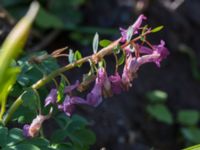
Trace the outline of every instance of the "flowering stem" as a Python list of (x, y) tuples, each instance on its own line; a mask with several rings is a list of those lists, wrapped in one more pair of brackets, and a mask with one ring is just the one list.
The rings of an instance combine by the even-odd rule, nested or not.
[[(36, 90), (43, 86), (47, 83), (51, 81), (57, 76), (64, 72), (73, 68), (79, 65), (89, 61), (90, 60), (95, 63), (96, 63), (104, 57), (104, 56), (109, 55), (113, 53), (113, 49), (119, 45), (121, 38), (119, 38), (106, 47), (102, 49), (98, 52), (92, 55), (85, 57), (74, 62), (56, 70), (49, 74), (50, 75), (45, 76), (30, 87), (34, 90)], [(11, 106), (7, 112), (3, 119), (3, 124), (6, 125), (11, 118), (11, 117), (17, 109), (23, 102), (21, 98), (25, 92), (21, 94), (17, 99)], [(121, 46), (122, 50), (124, 48), (130, 44), (140, 39), (141, 37), (150, 33), (148, 30), (147, 32), (146, 32), (135, 38), (129, 42), (126, 43)]]

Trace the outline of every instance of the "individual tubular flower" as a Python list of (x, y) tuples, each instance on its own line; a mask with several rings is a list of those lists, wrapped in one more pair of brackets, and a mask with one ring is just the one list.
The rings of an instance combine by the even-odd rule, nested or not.
[(75, 105), (80, 104), (87, 104), (89, 103), (85, 100), (79, 97), (75, 96), (70, 97), (70, 96), (67, 95), (65, 98), (65, 99), (62, 105), (58, 105), (58, 108), (63, 111), (64, 111), (67, 116), (71, 116), (71, 115), (75, 108)]
[(149, 48), (142, 46), (140, 47), (140, 51), (141, 51), (145, 52), (144, 51), (148, 54), (143, 56), (139, 58), (138, 57), (138, 61), (139, 65), (141, 65), (145, 63), (152, 62), (156, 63), (157, 66), (160, 67), (160, 62), (164, 59), (169, 55), (169, 51), (168, 50), (165, 46), (165, 43), (162, 39), (159, 45), (153, 45), (153, 50), (152, 50)]
[(46, 96), (45, 102), (45, 106), (48, 106), (50, 104), (55, 104), (57, 100), (57, 90), (56, 89), (52, 89), (47, 97)]
[(78, 87), (80, 83), (79, 83), (78, 79), (75, 83), (75, 84), (67, 86), (65, 88), (64, 92), (66, 93), (70, 93)]
[(86, 100), (89, 106), (90, 105), (96, 107), (102, 102), (102, 86), (96, 79), (96, 82), (94, 86), (94, 87), (91, 92), (87, 94), (87, 96)]
[(45, 116), (41, 115), (38, 115), (32, 122), (30, 125), (26, 124), (24, 125), (23, 130), (23, 134), (25, 137), (32, 138), (38, 135), (43, 122), (50, 117), (49, 115)]
[(131, 82), (139, 69), (140, 66), (146, 63), (152, 62), (156, 63), (157, 66), (160, 67), (160, 62), (164, 59), (169, 55), (169, 53), (168, 49), (164, 46), (166, 42), (162, 41), (161, 42), (159, 45), (155, 45), (154, 44), (153, 49), (147, 48), (149, 47), (141, 46), (139, 47), (139, 51), (141, 54), (145, 54), (143, 56), (135, 57), (134, 57), (130, 54), (128, 54), (123, 71), (122, 78), (122, 82), (126, 90), (128, 90), (128, 88), (132, 86)]
[(130, 89), (128, 88), (132, 86), (132, 83), (131, 83), (133, 79), (133, 73), (130, 69), (130, 65), (133, 59), (132, 55), (131, 54), (127, 54), (129, 55), (127, 56), (123, 71), (122, 76), (122, 83), (125, 90), (126, 90)]
[(95, 80), (100, 80), (98, 82), (102, 85), (103, 91), (104, 96), (112, 96), (111, 85), (110, 81), (104, 68), (99, 68), (97, 76), (97, 79)]
[(116, 73), (114, 74), (116, 75), (111, 75), (109, 78), (109, 79), (111, 83), (111, 87), (113, 94), (120, 94), (123, 89), (122, 84), (122, 80), (118, 72)]
[[(139, 29), (142, 23), (142, 21), (146, 19), (146, 18), (143, 14), (139, 16), (135, 23), (131, 26), (133, 33), (133, 34), (137, 34), (138, 33), (138, 29)], [(128, 30), (121, 28), (120, 29), (122, 37), (121, 38), (121, 42), (125, 42), (126, 41), (128, 37), (127, 32)]]

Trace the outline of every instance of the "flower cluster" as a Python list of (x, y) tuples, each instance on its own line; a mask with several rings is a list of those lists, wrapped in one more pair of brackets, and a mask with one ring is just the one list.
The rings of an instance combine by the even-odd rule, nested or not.
[[(139, 69), (143, 64), (153, 62), (159, 67), (162, 60), (168, 56), (169, 52), (165, 46), (165, 43), (162, 39), (159, 45), (151, 45), (148, 41), (145, 46), (145, 39), (142, 44), (130, 41), (131, 37), (139, 34), (139, 30), (145, 29), (141, 27), (143, 20), (148, 19), (144, 15), (140, 15), (136, 22), (126, 30), (121, 28), (121, 35), (120, 42), (127, 44), (123, 48), (125, 55), (125, 62), (122, 74), (117, 71), (117, 69), (113, 75), (108, 75), (105, 68), (101, 66), (97, 69), (95, 82), (94, 86), (91, 91), (87, 94), (86, 98), (82, 98), (73, 94), (73, 91), (77, 89), (80, 85), (79, 81), (72, 85), (65, 87), (64, 93), (66, 96), (63, 102), (61, 103), (57, 101), (57, 93), (58, 93), (57, 89), (52, 89), (48, 95), (45, 100), (45, 106), (52, 104), (57, 106), (59, 110), (63, 111), (67, 116), (71, 116), (74, 110), (76, 105), (88, 105), (96, 107), (103, 101), (103, 98), (109, 97), (115, 94), (119, 94), (123, 91), (127, 91), (132, 85), (133, 80), (136, 76)], [(24, 127), (25, 135), (31, 137), (35, 136), (37, 132), (35, 132), (41, 125), (46, 118), (47, 117), (39, 116), (32, 122), (31, 126), (27, 125)], [(147, 32), (151, 32), (151, 29), (147, 29)]]
[[(134, 77), (135, 77), (140, 66), (146, 63), (152, 62), (156, 63), (157, 66), (160, 66), (160, 62), (165, 58), (166, 58), (169, 53), (166, 47), (165, 46), (165, 42), (161, 40), (161, 43), (158, 45), (152, 45), (151, 48), (144, 46), (145, 45), (134, 44), (134, 48), (139, 54), (139, 56), (136, 56), (134, 52), (130, 47), (130, 45), (124, 48), (125, 50), (126, 55), (126, 59), (122, 75), (120, 77), (120, 73), (116, 72), (114, 75), (108, 76), (106, 71), (105, 68), (101, 67), (98, 69), (94, 87), (93, 88), (89, 94), (87, 94), (86, 99), (76, 96), (72, 96), (70, 93), (74, 90), (79, 86), (79, 82), (78, 81), (73, 85), (67, 86), (65, 90), (66, 97), (63, 103), (58, 105), (58, 108), (66, 113), (66, 115), (71, 116), (72, 113), (75, 107), (75, 105), (79, 105), (81, 104), (86, 105), (90, 105), (95, 107), (99, 105), (102, 101), (104, 96), (105, 97), (109, 97), (113, 95), (114, 94), (119, 94), (123, 91), (127, 91), (132, 85), (132, 81)], [(131, 35), (138, 34), (143, 20), (147, 18), (143, 15), (140, 15), (136, 22), (131, 26), (133, 34)], [(49, 105), (50, 103), (55, 104), (56, 102), (57, 94), (56, 89), (52, 89), (50, 93), (47, 97), (45, 101), (45, 106)], [(128, 28), (127, 30), (120, 28), (122, 37), (121, 38), (121, 42), (126, 42), (128, 34)]]

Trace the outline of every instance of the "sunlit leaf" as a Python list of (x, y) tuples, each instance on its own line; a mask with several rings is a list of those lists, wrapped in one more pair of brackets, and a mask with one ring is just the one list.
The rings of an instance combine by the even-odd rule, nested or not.
[(154, 91), (147, 92), (146, 95), (147, 99), (152, 102), (157, 102), (155, 103), (160, 102), (165, 102), (166, 101), (168, 96), (166, 92), (159, 90), (152, 90)]
[(164, 26), (159, 26), (151, 30), (152, 33), (158, 32), (164, 28)]
[(103, 47), (106, 47), (113, 42), (109, 41), (111, 40), (109, 40), (103, 39), (105, 40), (101, 40), (99, 43), (99, 45)]
[(128, 42), (132, 39), (133, 33), (133, 28), (134, 27), (130, 26), (127, 31), (126, 39)]
[(69, 53), (68, 59), (69, 63), (73, 63), (75, 61), (74, 57), (74, 53), (72, 49), (71, 50), (70, 48)]
[(61, 79), (59, 87), (57, 93), (57, 102), (60, 102), (64, 100), (64, 92), (66, 84), (66, 83), (63, 76), (61, 76)]
[(93, 40), (93, 53), (97, 53), (98, 49), (99, 41), (99, 36), (97, 32), (96, 32), (94, 37)]

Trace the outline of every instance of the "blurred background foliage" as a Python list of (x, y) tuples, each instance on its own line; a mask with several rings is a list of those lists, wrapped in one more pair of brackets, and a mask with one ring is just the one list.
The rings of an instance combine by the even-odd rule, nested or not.
[[(199, 43), (200, 39), (200, 8), (200, 0), (100, 0), (40, 0), (41, 7), (29, 40), (26, 46), (24, 53), (17, 63), (22, 67), (22, 71), (17, 80), (15, 91), (12, 91), (10, 97), (15, 97), (21, 93), (22, 89), (27, 87), (44, 75), (57, 68), (59, 64), (65, 64), (67, 60), (65, 58), (59, 59), (58, 64), (54, 59), (50, 57), (41, 63), (29, 63), (35, 58), (46, 56), (54, 50), (60, 48), (68, 46), (75, 50), (79, 49), (83, 56), (87, 55), (92, 53), (92, 42), (95, 32), (99, 32), (100, 40), (104, 39), (115, 40), (120, 34), (117, 28), (122, 27), (127, 28), (136, 18), (140, 13), (144, 13), (148, 18), (147, 23), (153, 27), (164, 25), (164, 29), (148, 39), (153, 43), (158, 43), (161, 38), (165, 40), (170, 51), (170, 55), (167, 60), (163, 63), (160, 69), (151, 64), (144, 66), (139, 73), (133, 84), (133, 88), (127, 93), (112, 98), (112, 100), (105, 101), (101, 106), (96, 109), (81, 107), (76, 112), (89, 120), (89, 124), (96, 134), (97, 141), (92, 149), (99, 149), (103, 147), (110, 149), (118, 150), (125, 149), (129, 150), (166, 149), (180, 149), (189, 145), (200, 143), (200, 128), (199, 124), (200, 96), (200, 73), (199, 69), (200, 59)], [(31, 1), (32, 0), (0, 0), (0, 44), (17, 20), (24, 15)], [(28, 115), (31, 111), (23, 108), (27, 115), (22, 116), (22, 112), (17, 112), (13, 119), (19, 123), (30, 122), (34, 114)], [(76, 69), (67, 74), (72, 81), (80, 78), (79, 74), (86, 71), (87, 65), (81, 70)], [(116, 62), (109, 56), (106, 64), (112, 64)], [(39, 92), (45, 96), (48, 91), (46, 87)], [(47, 50), (47, 52), (35, 52), (35, 51)], [(107, 72), (113, 72), (112, 66)], [(21, 107), (27, 108), (25, 105)]]

